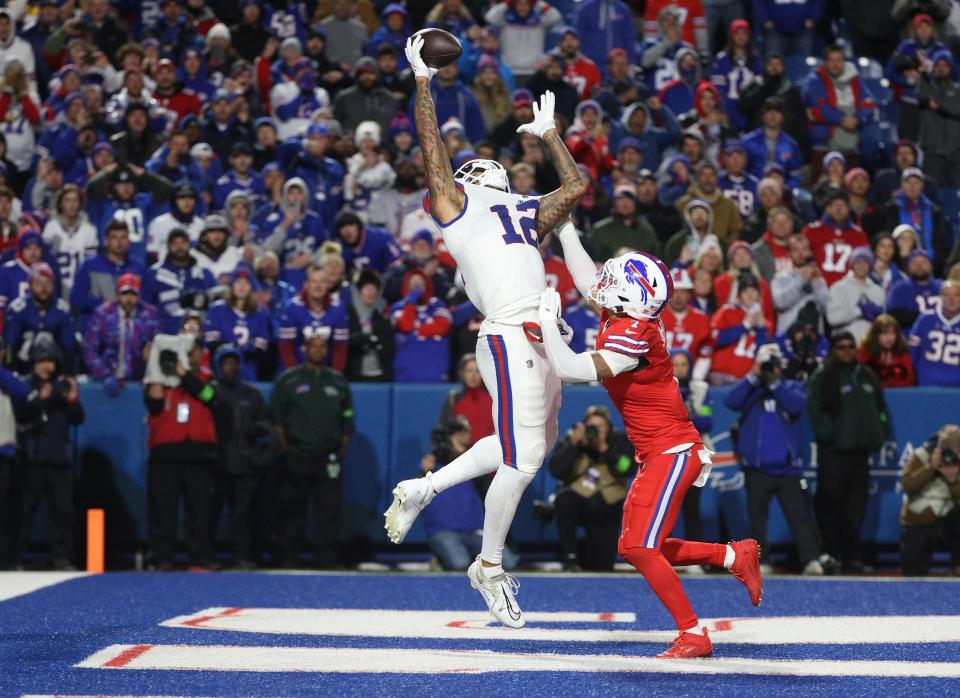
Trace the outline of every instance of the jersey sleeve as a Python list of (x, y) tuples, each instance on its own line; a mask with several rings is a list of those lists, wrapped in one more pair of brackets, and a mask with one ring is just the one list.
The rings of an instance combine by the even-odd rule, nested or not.
[(645, 330), (641, 329), (641, 322), (628, 318), (624, 318), (613, 321), (597, 349), (604, 349), (637, 359), (644, 358), (649, 351), (650, 343)]

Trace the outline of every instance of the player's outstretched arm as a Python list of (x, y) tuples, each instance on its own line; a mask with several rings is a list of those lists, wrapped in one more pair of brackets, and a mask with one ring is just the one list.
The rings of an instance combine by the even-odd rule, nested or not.
[(601, 381), (616, 374), (599, 352), (590, 352), (576, 353), (565, 344), (560, 334), (557, 322), (561, 301), (559, 294), (552, 288), (547, 288), (542, 295), (539, 313), (541, 330), (546, 356), (563, 382), (577, 383)]
[(415, 103), (415, 122), (420, 146), (423, 155), (426, 181), (430, 199), (430, 209), (433, 216), (445, 225), (460, 215), (464, 202), (464, 197), (461, 191), (456, 188), (449, 157), (440, 137), (435, 108), (430, 89), (430, 81), (437, 70), (426, 65), (420, 54), (423, 44), (423, 37), (414, 34), (408, 39), (405, 49), (406, 56), (414, 73), (416, 82)]
[(561, 187), (541, 198), (539, 208), (536, 215), (537, 234), (542, 239), (564, 220), (568, 218), (585, 194), (585, 187), (576, 164), (557, 131), (554, 117), (555, 95), (550, 91), (546, 91), (541, 97), (539, 105), (533, 104), (534, 118), (532, 122), (520, 126), (516, 131), (533, 133), (543, 140), (560, 177)]
[(561, 243), (565, 263), (580, 294), (585, 298), (589, 298), (589, 293), (596, 271), (596, 266), (593, 261), (583, 248), (578, 231), (570, 219), (568, 219), (557, 228), (557, 235)]

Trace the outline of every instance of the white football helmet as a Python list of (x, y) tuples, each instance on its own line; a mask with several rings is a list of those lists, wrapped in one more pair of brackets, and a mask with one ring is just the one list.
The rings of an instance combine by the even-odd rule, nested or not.
[(492, 160), (482, 159), (475, 159), (469, 161), (461, 166), (454, 175), (455, 180), (475, 185), (491, 187), (509, 193), (511, 192), (509, 182), (508, 173), (500, 163)]
[(604, 265), (597, 273), (590, 290), (589, 298), (599, 306), (617, 313), (622, 313), (639, 320), (652, 320), (658, 317), (673, 293), (673, 283), (669, 271), (662, 261), (651, 255), (641, 252), (631, 252), (609, 260)]

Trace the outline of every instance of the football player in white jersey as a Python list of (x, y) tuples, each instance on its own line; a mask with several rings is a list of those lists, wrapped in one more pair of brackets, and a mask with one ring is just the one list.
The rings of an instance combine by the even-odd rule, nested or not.
[(568, 217), (585, 193), (577, 166), (557, 132), (554, 119), (554, 94), (546, 92), (534, 109), (534, 121), (517, 129), (543, 138), (563, 185), (542, 198), (511, 194), (506, 171), (497, 161), (472, 160), (454, 174), (439, 132), (429, 81), (437, 71), (427, 66), (419, 55), (424, 41), (418, 32), (407, 42), (406, 53), (416, 78), (415, 119), (426, 172), (429, 212), (442, 232), (445, 244), (457, 263), (469, 298), (485, 316), (479, 335), (476, 356), (483, 380), (492, 397), (496, 435), (479, 440), (469, 451), (435, 473), (396, 485), (392, 506), (385, 512), (387, 534), (394, 543), (401, 543), (418, 514), (439, 492), (480, 475), (497, 471), (485, 500), (485, 518), (481, 554), (467, 571), (471, 585), (480, 592), (493, 615), (506, 627), (523, 627), (524, 619), (515, 597), (517, 582), (503, 571), (501, 563), (504, 542), (523, 492), (535, 475), (556, 438), (561, 383), (543, 350), (538, 322), (539, 299), (546, 285), (544, 267), (538, 247), (538, 241)]

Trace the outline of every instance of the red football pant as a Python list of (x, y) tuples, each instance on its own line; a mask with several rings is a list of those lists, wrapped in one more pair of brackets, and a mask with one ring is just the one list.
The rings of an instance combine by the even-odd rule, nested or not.
[(697, 618), (672, 565), (723, 564), (726, 550), (725, 545), (683, 541), (679, 539), (662, 540), (672, 530), (680, 511), (684, 495), (700, 474), (701, 464), (698, 454), (703, 445), (697, 444), (690, 450), (679, 453), (661, 454), (650, 459), (644, 464), (634, 480), (624, 506), (622, 531), (618, 546), (620, 554), (643, 575), (655, 593), (671, 614), (679, 630), (687, 630), (697, 625)]

